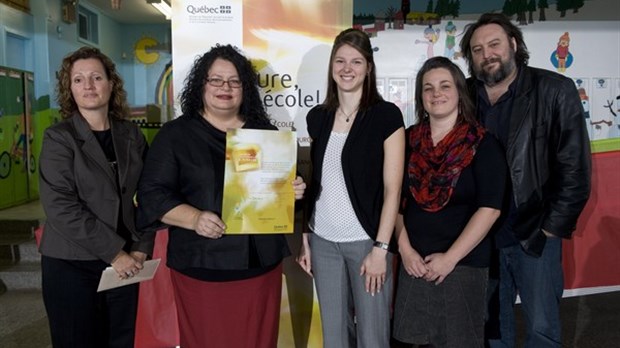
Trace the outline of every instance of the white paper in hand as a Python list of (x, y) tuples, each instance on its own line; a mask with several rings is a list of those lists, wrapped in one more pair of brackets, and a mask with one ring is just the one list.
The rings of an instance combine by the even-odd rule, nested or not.
[(158, 267), (161, 259), (144, 261), (143, 265), (143, 269), (136, 275), (130, 278), (125, 279), (121, 279), (112, 267), (108, 267), (103, 271), (97, 291), (98, 292), (131, 284), (151, 279), (153, 278)]

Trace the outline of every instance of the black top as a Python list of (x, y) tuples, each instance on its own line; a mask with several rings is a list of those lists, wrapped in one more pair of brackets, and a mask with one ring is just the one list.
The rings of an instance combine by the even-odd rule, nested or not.
[[(358, 112), (351, 128), (343, 149), (341, 158), (344, 178), (348, 193), (354, 210), (360, 223), (370, 238), (376, 239), (378, 231), (383, 203), (384, 187), (383, 183), (384, 141), (392, 135), (395, 131), (404, 126), (402, 113), (394, 103), (382, 101), (372, 106), (365, 112)], [(334, 123), (335, 113), (327, 110), (320, 104), (309, 111), (307, 118), (307, 130), (312, 139), (311, 158), (313, 167), (312, 172), (312, 181), (308, 191), (309, 212), (311, 213), (320, 194), (321, 184), (322, 166), (326, 148)]]
[[(121, 190), (118, 173), (118, 164), (117, 164), (111, 129), (109, 129), (102, 131), (92, 131), (102, 149), (115, 176), (117, 189), (120, 199), (120, 194)], [(131, 234), (123, 222), (122, 213), (122, 200), (119, 209), (117, 228), (117, 234), (124, 238), (127, 242), (123, 248), (128, 254), (131, 250), (132, 241)]]
[[(405, 178), (402, 193), (406, 200), (406, 204), (403, 210), (404, 221), (412, 247), (423, 257), (438, 252), (446, 252), (460, 235), (474, 213), (482, 206), (501, 210), (507, 172), (507, 168), (503, 150), (495, 137), (487, 133), (479, 144), (474, 158), (470, 165), (463, 169), (449, 201), (445, 207), (436, 212), (429, 212), (421, 209), (413, 197), (408, 185), (408, 178)], [(487, 237), (466, 256), (458, 264), (476, 267), (488, 267), (490, 262), (491, 248), (490, 239)], [(410, 147), (407, 145), (406, 158), (410, 157)]]
[[(511, 112), (516, 94), (517, 87), (519, 79), (519, 74), (510, 85), (507, 91), (499, 98), (495, 104), (491, 105), (483, 82), (478, 80), (476, 84), (478, 92), (478, 117), (481, 122), (488, 131), (496, 136), (505, 151), (507, 147), (511, 117)], [(496, 230), (493, 234), (495, 239), (495, 243), (498, 248), (506, 247), (518, 244), (518, 241), (514, 234), (514, 224), (516, 220), (517, 209), (512, 198), (512, 189), (508, 180), (507, 192), (502, 211), (501, 223), (497, 224)]]
[[(213, 212), (221, 216), (223, 194), (226, 134), (214, 127), (198, 114), (182, 116), (165, 124), (155, 137), (145, 163), (138, 190), (138, 206), (137, 225), (146, 228), (156, 229), (163, 226), (157, 221), (173, 208), (181, 204), (188, 204), (200, 210)], [(290, 253), (285, 237), (281, 235), (225, 235), (217, 240), (200, 236), (194, 231), (170, 225), (166, 265), (193, 278), (212, 281), (236, 280), (254, 277), (269, 271), (279, 264)], [(258, 129), (278, 129), (269, 124), (258, 124), (247, 121), (243, 128)]]

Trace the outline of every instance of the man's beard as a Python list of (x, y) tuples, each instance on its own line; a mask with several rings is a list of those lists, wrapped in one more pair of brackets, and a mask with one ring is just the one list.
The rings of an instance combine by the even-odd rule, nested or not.
[[(478, 67), (474, 69), (477, 79), (481, 80), (486, 86), (492, 87), (496, 85), (500, 82), (507, 78), (516, 68), (516, 64), (514, 58), (514, 52), (511, 51), (507, 61), (503, 61), (499, 58), (495, 57), (485, 61)], [(492, 63), (497, 63), (495, 62), (499, 63), (499, 68), (491, 72), (483, 69), (485, 66)]]

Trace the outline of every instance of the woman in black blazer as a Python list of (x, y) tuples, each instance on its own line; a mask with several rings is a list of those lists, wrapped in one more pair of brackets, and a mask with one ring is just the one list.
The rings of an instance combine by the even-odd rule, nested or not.
[(111, 265), (121, 278), (126, 279), (139, 273), (147, 256), (153, 250), (154, 234), (143, 234), (135, 229), (133, 199), (147, 146), (144, 136), (134, 124), (122, 119), (129, 113), (122, 80), (110, 59), (95, 48), (83, 47), (64, 58), (58, 78), (57, 98), (64, 121), (50, 127), (45, 131), (40, 162), (40, 196), (47, 218), (41, 242), (43, 297), (50, 325), (53, 347), (133, 347), (138, 298), (138, 285), (134, 284), (97, 293), (98, 284), (103, 270)]

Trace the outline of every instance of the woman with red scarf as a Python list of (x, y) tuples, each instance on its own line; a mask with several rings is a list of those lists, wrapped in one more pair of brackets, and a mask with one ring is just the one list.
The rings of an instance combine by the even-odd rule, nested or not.
[(436, 57), (426, 61), (416, 77), (415, 98), (418, 122), (407, 130), (406, 164), (402, 194), (402, 207), (396, 223), (396, 233), (402, 262), (396, 295), (393, 337), (402, 342), (439, 347), (484, 347), (484, 332), (485, 300), (491, 251), (491, 242), (487, 234), (500, 214), (506, 183), (506, 163), (500, 143), (477, 123), (473, 104), (467, 93), (465, 78), (459, 67), (445, 57)]

